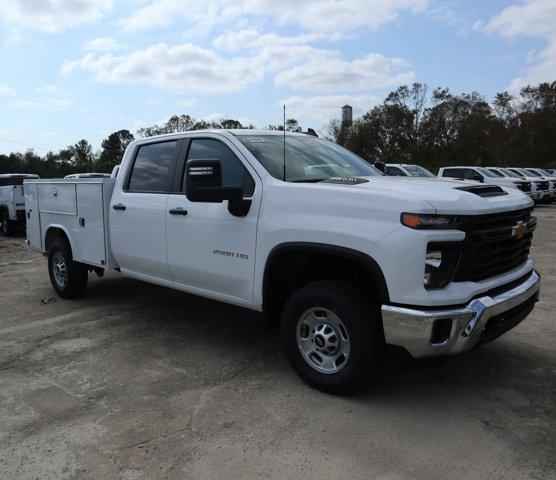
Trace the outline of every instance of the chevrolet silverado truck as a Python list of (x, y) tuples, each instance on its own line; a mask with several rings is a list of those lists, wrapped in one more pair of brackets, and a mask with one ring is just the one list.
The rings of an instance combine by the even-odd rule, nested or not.
[(33, 174), (0, 174), (0, 231), (3, 235), (8, 236), (13, 235), (18, 227), (25, 225), (25, 211), (24, 188), (23, 183), (24, 179), (37, 178), (40, 176)]
[(116, 179), (30, 180), (26, 182), (27, 234), (29, 246), (48, 255), (48, 270), (53, 288), (62, 298), (73, 298), (85, 292), (89, 273), (114, 269), (130, 277), (263, 312), (271, 325), (279, 326), (285, 355), (298, 375), (309, 384), (324, 391), (343, 395), (363, 388), (380, 372), (387, 345), (399, 346), (417, 358), (459, 354), (502, 335), (529, 315), (538, 299), (540, 278), (528, 253), (537, 220), (531, 215), (533, 200), (517, 189), (425, 178), (388, 177), (351, 152), (327, 140), (304, 134), (246, 130), (193, 131), (137, 140), (128, 146)]

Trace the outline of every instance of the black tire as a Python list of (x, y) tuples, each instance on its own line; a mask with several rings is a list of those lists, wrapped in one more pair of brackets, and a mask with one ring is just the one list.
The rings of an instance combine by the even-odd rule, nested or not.
[(10, 236), (14, 235), (16, 228), (16, 223), (9, 219), (8, 211), (3, 208), (0, 212), (0, 232), (5, 236)]
[[(86, 290), (88, 282), (88, 271), (86, 265), (73, 261), (71, 248), (67, 241), (63, 239), (56, 239), (49, 249), (48, 256), (48, 267), (51, 283), (58, 296), (68, 299), (74, 298), (82, 294)], [(62, 260), (64, 262), (65, 268), (65, 281), (61, 281), (62, 275), (58, 274)]]
[[(287, 301), (282, 314), (281, 329), (283, 347), (291, 365), (300, 378), (313, 387), (329, 393), (343, 395), (355, 393), (366, 388), (372, 380), (378, 378), (384, 362), (385, 343), (379, 306), (372, 299), (354, 285), (348, 282), (337, 280), (324, 280), (308, 284), (297, 290)], [(309, 363), (298, 347), (298, 322), (304, 314), (311, 309), (330, 311), (340, 319), (349, 339), (349, 354), (338, 371), (330, 373), (323, 373)], [(310, 342), (316, 345), (317, 338)]]

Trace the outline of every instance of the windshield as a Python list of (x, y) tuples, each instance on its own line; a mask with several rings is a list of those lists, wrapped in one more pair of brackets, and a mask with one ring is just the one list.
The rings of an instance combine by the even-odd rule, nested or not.
[(403, 165), (404, 168), (411, 176), (416, 177), (423, 177), (436, 178), (436, 176), (429, 171), (423, 167), (419, 165)]
[[(286, 135), (286, 181), (293, 182), (314, 182), (334, 177), (382, 176), (380, 171), (346, 149), (326, 140), (310, 136), (302, 136)], [(284, 180), (284, 137), (280, 135), (238, 135), (237, 137), (273, 177)]]
[(493, 173), (485, 168), (481, 167), (476, 167), (478, 171), (486, 176), (491, 178), (495, 178), (498, 176)]
[(517, 174), (510, 170), (505, 168), (501, 168), (500, 171), (501, 171), (507, 176), (514, 178), (519, 178), (517, 179), (523, 178)]
[(542, 177), (542, 175), (541, 175), (537, 172), (533, 170), (527, 169), (524, 170), (533, 176), (538, 177)]
[(530, 170), (527, 168), (524, 170), (531, 175), (528, 176), (538, 177), (542, 177), (542, 175), (534, 170)]
[(487, 169), (492, 173), (499, 177), (504, 177), (504, 175), (497, 170), (491, 168)]

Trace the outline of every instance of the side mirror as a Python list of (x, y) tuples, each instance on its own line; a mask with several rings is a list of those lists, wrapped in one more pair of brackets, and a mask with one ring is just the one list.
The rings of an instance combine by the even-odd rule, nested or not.
[(226, 200), (241, 200), (243, 195), (243, 191), (242, 187), (226, 187), (222, 186), (222, 173), (220, 161), (216, 159), (197, 159), (195, 160), (189, 160), (186, 165), (186, 195), (189, 200), (193, 202), (220, 203)]
[(186, 196), (191, 202), (220, 203), (228, 199), (228, 210), (232, 215), (241, 217), (247, 215), (250, 209), (251, 204), (251, 200), (243, 199), (243, 187), (239, 186), (222, 186), (222, 170), (220, 161), (217, 159), (196, 159), (187, 161), (185, 169), (186, 169), (185, 177), (186, 183)]
[(476, 178), (476, 180), (482, 183), (484, 183), (484, 177), (482, 175), (478, 174)]

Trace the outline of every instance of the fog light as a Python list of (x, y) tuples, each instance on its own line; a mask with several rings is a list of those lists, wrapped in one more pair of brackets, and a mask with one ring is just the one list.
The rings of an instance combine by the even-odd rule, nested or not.
[(460, 255), (459, 251), (452, 248), (441, 249), (433, 247), (435, 246), (430, 244), (426, 254), (425, 262), (424, 285), (426, 289), (444, 288), (452, 279), (459, 260)]

